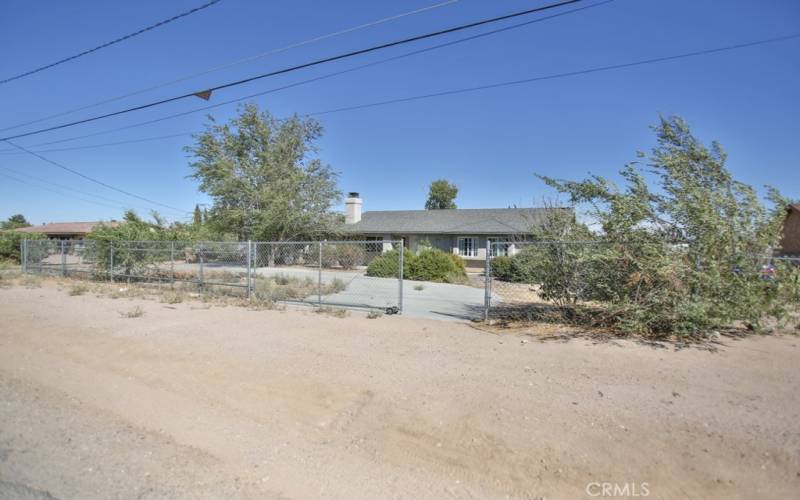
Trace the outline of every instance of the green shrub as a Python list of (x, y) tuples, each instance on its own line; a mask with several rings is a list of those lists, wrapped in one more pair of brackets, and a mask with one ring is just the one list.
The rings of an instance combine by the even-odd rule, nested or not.
[(464, 267), (459, 267), (457, 261), (453, 259), (449, 253), (436, 249), (424, 249), (411, 261), (409, 279), (426, 281), (447, 282), (451, 282), (466, 275)]
[(456, 268), (456, 274), (461, 274), (466, 275), (466, 266), (464, 260), (459, 256), (449, 251), (448, 255), (453, 262)]
[[(373, 259), (368, 266), (366, 272), (367, 276), (380, 277), (399, 277), (399, 250), (393, 249), (382, 254)], [(403, 261), (404, 259), (403, 272), (404, 278), (409, 279), (415, 279), (411, 277), (411, 263), (417, 257), (409, 250), (404, 248)]]
[(23, 239), (34, 240), (44, 239), (46, 236), (35, 233), (26, 233), (14, 231), (0, 231), (0, 261), (5, 260), (12, 260), (13, 262), (20, 263), (20, 252)]
[(522, 247), (514, 256), (499, 256), (492, 259), (492, 276), (498, 280), (521, 283), (536, 283), (542, 280), (542, 266), (546, 261), (542, 255), (542, 247), (535, 245)]
[(512, 276), (513, 259), (509, 256), (498, 256), (491, 259), (491, 275), (496, 279), (504, 281), (513, 281)]
[[(436, 249), (424, 248), (416, 255), (408, 249), (404, 249), (403, 266), (403, 279), (426, 281), (431, 281), (452, 283), (461, 282), (466, 278), (465, 264), (459, 256)], [(398, 250), (392, 250), (382, 254), (371, 261), (366, 272), (367, 276), (384, 277), (398, 277)]]

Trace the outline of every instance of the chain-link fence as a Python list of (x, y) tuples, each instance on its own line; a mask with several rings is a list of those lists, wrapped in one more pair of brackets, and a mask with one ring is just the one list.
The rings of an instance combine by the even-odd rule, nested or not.
[(73, 275), (89, 277), (97, 275), (99, 270), (94, 243), (81, 240), (32, 240), (23, 242), (21, 251), (23, 270), (34, 273), (66, 276)]
[[(164, 283), (190, 285), (201, 291), (240, 295), (261, 300), (376, 309), (391, 313), (402, 312), (402, 252), (386, 254), (387, 250), (402, 248), (401, 241), (228, 242), (61, 240), (24, 240), (21, 248), (23, 272), (75, 276), (121, 282)], [(384, 254), (398, 258), (397, 277), (371, 277), (366, 275), (367, 266), (375, 258)]]
[[(598, 270), (598, 244), (587, 242), (565, 243), (561, 242), (501, 241), (488, 241), (485, 275), (485, 319), (529, 319), (540, 318), (559, 306), (566, 297), (571, 297), (575, 303), (588, 300), (588, 284), (592, 282), (590, 275)], [(546, 281), (550, 286), (543, 286)]]
[(348, 241), (262, 242), (254, 243), (253, 282), (253, 292), (256, 297), (279, 301), (297, 302), (333, 306), (373, 308), (393, 313), (402, 311), (402, 252), (397, 252), (398, 266), (397, 275), (392, 277), (372, 277), (365, 274), (370, 262), (388, 250), (402, 247), (402, 241), (378, 241)]

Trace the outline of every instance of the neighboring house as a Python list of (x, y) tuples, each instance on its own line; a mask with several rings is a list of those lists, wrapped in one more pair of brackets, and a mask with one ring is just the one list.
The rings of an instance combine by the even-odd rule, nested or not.
[(787, 212), (783, 227), (783, 233), (780, 245), (780, 253), (784, 255), (795, 255), (800, 256), (800, 204), (792, 204), (787, 207)]
[(16, 229), (17, 232), (43, 234), (52, 239), (82, 239), (96, 227), (103, 225), (108, 225), (112, 227), (118, 226), (121, 223), (113, 221), (109, 222), (96, 221), (92, 222), (71, 222), (49, 223), (36, 226), (32, 226)]
[(459, 255), (464, 259), (468, 268), (483, 269), (486, 257), (487, 242), (501, 242), (506, 244), (492, 245), (492, 251), (495, 256), (513, 254), (516, 250), (513, 242), (528, 239), (531, 229), (543, 223), (548, 210), (572, 210), (568, 209), (523, 208), (491, 209), (461, 209), (374, 211), (361, 212), (363, 203), (358, 193), (349, 193), (345, 203), (345, 233), (362, 237), (366, 240), (374, 241), (384, 250), (391, 249), (390, 240), (403, 240), (405, 247), (415, 252), (422, 246), (426, 245)]

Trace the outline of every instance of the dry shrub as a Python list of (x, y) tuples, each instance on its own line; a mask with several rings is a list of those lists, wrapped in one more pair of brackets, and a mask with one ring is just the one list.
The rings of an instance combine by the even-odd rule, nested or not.
[(144, 310), (139, 306), (137, 306), (132, 309), (127, 311), (121, 311), (120, 313), (121, 317), (126, 318), (131, 318), (129, 319), (138, 318), (144, 316)]
[(316, 309), (315, 308), (315, 312), (319, 314), (323, 314), (331, 316), (338, 318), (343, 318), (347, 317), (349, 313), (346, 309), (340, 308), (336, 308), (328, 306), (324, 306)]
[(68, 293), (71, 296), (78, 296), (83, 295), (89, 291), (89, 287), (83, 283), (79, 283), (71, 286)]
[[(256, 298), (274, 301), (291, 300), (302, 300), (318, 294), (318, 282), (310, 277), (302, 278), (280, 274), (266, 277), (258, 276), (255, 280), (255, 287), (254, 293)], [(323, 283), (321, 291), (322, 295), (328, 295), (340, 292), (346, 289), (346, 284), (340, 279), (337, 278), (328, 283)]]

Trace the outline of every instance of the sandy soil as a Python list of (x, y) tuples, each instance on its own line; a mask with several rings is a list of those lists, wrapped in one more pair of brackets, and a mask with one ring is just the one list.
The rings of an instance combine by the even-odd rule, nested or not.
[[(614, 483), (653, 498), (797, 498), (800, 493), (800, 339), (791, 336), (722, 340), (718, 351), (656, 347), (625, 341), (596, 343), (585, 339), (547, 343), (528, 336), (489, 334), (459, 323), (392, 317), (369, 319), (356, 312), (340, 319), (305, 310), (255, 311), (237, 307), (208, 307), (199, 303), (162, 304), (156, 301), (73, 296), (47, 283), (41, 288), (0, 288), (0, 497), (59, 498), (582, 498), (591, 483)], [(123, 317), (136, 305), (145, 312), (140, 318)]]

